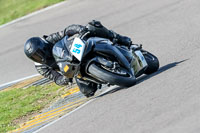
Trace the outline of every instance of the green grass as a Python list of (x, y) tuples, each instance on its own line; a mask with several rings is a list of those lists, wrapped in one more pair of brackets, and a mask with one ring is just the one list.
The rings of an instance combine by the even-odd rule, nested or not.
[(4, 24), (10, 21), (23, 16), (37, 10), (48, 6), (59, 2), (63, 1), (65, 0), (0, 0), (0, 25)]
[(20, 120), (24, 118), (22, 117), (27, 117), (34, 113), (41, 111), (45, 106), (46, 105), (53, 101), (60, 96), (65, 93), (66, 89), (62, 88), (61, 87), (54, 84), (48, 84), (50, 85), (40, 86), (35, 86), (24, 89), (25, 88), (18, 88), (5, 91), (0, 91), (0, 133), (9, 131), (19, 127), (16, 122), (21, 122)]

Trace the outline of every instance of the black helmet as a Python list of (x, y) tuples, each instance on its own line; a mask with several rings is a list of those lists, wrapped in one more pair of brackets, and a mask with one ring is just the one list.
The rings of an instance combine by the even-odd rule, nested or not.
[(54, 59), (52, 53), (52, 49), (53, 45), (51, 44), (50, 44), (43, 39), (39, 37), (33, 37), (28, 40), (27, 41), (24, 46), (24, 51), (27, 57), (34, 61), (38, 63), (49, 65), (51, 65), (54, 61)]

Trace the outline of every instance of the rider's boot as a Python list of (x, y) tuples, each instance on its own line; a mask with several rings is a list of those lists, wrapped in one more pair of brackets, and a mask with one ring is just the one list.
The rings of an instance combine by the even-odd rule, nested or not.
[(100, 21), (92, 20), (94, 21), (89, 22), (87, 26), (86, 24), (86, 29), (90, 32), (91, 36), (96, 36), (104, 38), (108, 38), (109, 39), (115, 43), (122, 45), (123, 45), (129, 48), (131, 46), (131, 42), (132, 43), (130, 38), (125, 36), (123, 36), (111, 30), (109, 30), (105, 27), (102, 25)]
[(83, 94), (87, 97), (90, 97), (94, 95), (98, 88), (99, 88), (97, 84), (92, 82), (86, 81), (80, 79), (76, 79), (77, 85), (78, 85), (80, 90), (82, 93)]
[(117, 44), (123, 45), (129, 48), (130, 48), (130, 47), (132, 43), (131, 39), (129, 37), (123, 36), (122, 35), (115, 33), (117, 32), (112, 31), (111, 32), (113, 35), (113, 42), (115, 43), (119, 43)]

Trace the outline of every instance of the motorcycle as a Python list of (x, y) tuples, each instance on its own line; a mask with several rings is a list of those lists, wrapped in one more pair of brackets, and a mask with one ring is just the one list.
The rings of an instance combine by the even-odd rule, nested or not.
[[(133, 45), (129, 48), (115, 44), (114, 44), (108, 39), (98, 37), (94, 37), (86, 38), (87, 34), (85, 35), (76, 37), (70, 40), (67, 36), (60, 41), (55, 44), (53, 48), (53, 55), (59, 68), (63, 75), (64, 75), (68, 78), (73, 78), (98, 84), (100, 87), (102, 84), (111, 85), (116, 85), (124, 87), (128, 87), (132, 86), (136, 84), (136, 78), (144, 74), (150, 74), (157, 71), (159, 67), (159, 62), (158, 58), (138, 45)], [(91, 96), (88, 94), (83, 94), (87, 97)]]

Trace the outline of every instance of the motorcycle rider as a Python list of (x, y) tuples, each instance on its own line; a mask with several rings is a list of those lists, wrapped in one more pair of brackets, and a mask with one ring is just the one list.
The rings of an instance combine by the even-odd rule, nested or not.
[[(42, 38), (38, 37), (33, 37), (27, 40), (27, 41), (24, 46), (24, 51), (27, 57), (34, 61), (35, 63), (35, 67), (38, 72), (46, 78), (47, 78), (54, 81), (57, 85), (68, 85), (69, 82), (73, 82), (71, 81), (73, 80), (66, 77), (59, 72), (59, 67), (58, 67), (52, 54), (52, 50), (55, 43), (56, 43), (66, 36), (71, 37), (75, 35), (76, 34), (84, 34), (89, 31), (89, 37), (100, 37), (109, 39), (115, 43), (129, 47), (131, 44), (131, 39), (125, 36), (122, 36), (118, 34), (113, 31), (109, 30), (100, 23), (102, 22), (93, 20), (94, 21), (89, 22), (86, 26), (79, 25), (75, 25), (75, 24), (69, 26), (62, 31), (51, 34), (48, 36), (44, 35)], [(98, 87), (99, 86), (95, 83), (81, 80), (82, 79), (76, 79), (76, 80), (81, 92), (86, 96), (89, 97), (89, 96), (93, 96), (96, 91)]]

